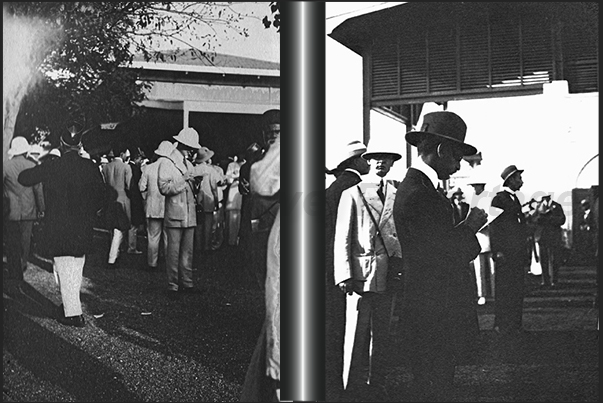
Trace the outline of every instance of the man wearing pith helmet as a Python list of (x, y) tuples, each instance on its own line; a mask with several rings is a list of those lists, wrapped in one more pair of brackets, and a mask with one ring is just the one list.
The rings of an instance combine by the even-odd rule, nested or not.
[[(387, 355), (391, 347), (388, 340), (391, 306), (390, 296), (394, 289), (390, 276), (394, 277), (401, 268), (401, 264), (392, 264), (395, 260), (401, 258), (401, 248), (395, 229), (393, 209), (397, 189), (385, 179), (394, 162), (400, 159), (401, 155), (388, 149), (371, 146), (362, 156), (371, 164), (371, 172), (363, 178), (362, 182), (345, 190), (342, 194), (338, 205), (334, 244), (334, 281), (346, 297), (346, 320), (344, 350), (343, 383), (350, 396), (359, 392), (368, 384), (370, 393), (381, 401), (388, 401), (385, 382)], [(369, 363), (368, 375), (364, 368), (365, 362)]]
[(193, 263), (194, 233), (196, 225), (196, 212), (194, 188), (194, 167), (190, 161), (192, 154), (201, 148), (198, 132), (192, 128), (188, 127), (183, 129), (173, 138), (176, 142), (176, 148), (165, 158), (161, 158), (158, 170), (158, 184), (159, 190), (165, 197), (164, 226), (168, 238), (166, 256), (167, 287), (168, 297), (173, 300), (178, 299), (180, 294), (200, 293), (199, 289), (194, 287), (192, 267)]
[(466, 358), (479, 332), (475, 300), (475, 281), (472, 275), (470, 262), (477, 257), (481, 249), (475, 233), (486, 223), (487, 216), (484, 210), (473, 207), (463, 221), (454, 225), (451, 202), (437, 190), (440, 180), (446, 180), (459, 169), (462, 157), (476, 154), (477, 149), (465, 142), (467, 127), (461, 116), (449, 111), (438, 111), (424, 115), (421, 130), (406, 133), (406, 141), (418, 149), (418, 158), (414, 161), (397, 189), (394, 207), (394, 218), (405, 262), (404, 285), (400, 315), (401, 331), (406, 333), (410, 366), (413, 378), (411, 401), (445, 401), (449, 399), (454, 378), (455, 366)]
[(334, 280), (333, 249), (337, 210), (342, 192), (360, 182), (361, 178), (369, 172), (370, 166), (367, 160), (361, 157), (367, 150), (366, 146), (359, 141), (352, 141), (343, 147), (337, 166), (331, 170), (327, 169), (327, 173), (335, 175), (337, 179), (325, 190), (325, 306), (326, 310), (325, 335), (325, 353), (326, 401), (339, 401), (343, 392), (343, 342), (345, 326), (345, 306), (346, 298), (345, 294), (341, 293)]

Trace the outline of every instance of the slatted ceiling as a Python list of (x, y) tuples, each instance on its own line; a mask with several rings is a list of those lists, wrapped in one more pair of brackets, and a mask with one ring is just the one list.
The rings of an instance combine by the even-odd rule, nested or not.
[(425, 36), (425, 32), (410, 33), (406, 36), (403, 35), (404, 40), (400, 40), (400, 52), (399, 56), (400, 70), (400, 94), (404, 96), (412, 94), (422, 94), (427, 93), (427, 54)]
[(394, 43), (383, 43), (373, 47), (372, 58), (372, 93), (373, 97), (397, 95), (399, 86), (398, 81), (398, 64), (397, 45)]
[[(520, 10), (505, 3), (464, 3), (462, 7), (442, 12), (443, 5), (425, 21), (410, 18), (406, 23), (397, 25), (395, 31), (391, 25), (380, 38), (391, 44), (380, 43), (372, 49), (372, 97), (383, 104), (384, 99), (407, 101), (446, 96), (454, 97), (465, 94), (469, 97), (486, 95), (509, 90), (513, 92), (527, 90), (531, 93), (540, 86), (555, 79), (569, 80), (570, 93), (598, 91), (598, 31), (581, 16), (575, 16), (575, 20), (565, 21), (563, 17), (531, 3)], [(559, 27), (564, 27), (560, 32), (555, 30)], [(560, 69), (554, 70), (555, 63)], [(399, 45), (391, 45), (398, 40)]]
[(449, 91), (453, 91), (457, 89), (457, 58), (456, 31), (455, 27), (449, 27), (445, 29), (431, 30), (428, 36), (428, 64), (429, 92)]
[(499, 86), (517, 85), (520, 75), (520, 55), (519, 32), (518, 25), (516, 21), (505, 19), (500, 19), (491, 23), (490, 31), (491, 41), (492, 86)]
[(598, 91), (599, 66), (598, 61), (598, 38), (587, 35), (570, 35), (566, 34), (562, 44), (565, 61), (564, 72), (564, 77), (568, 80), (570, 93), (594, 92)]
[(524, 85), (550, 82), (553, 78), (553, 70), (552, 45), (551, 38), (552, 34), (550, 20), (543, 19), (541, 20), (536, 20), (522, 24), (522, 51), (524, 79)]
[(487, 88), (490, 84), (489, 79), (488, 42), (488, 29), (487, 25), (477, 25), (463, 24), (460, 27), (460, 90), (471, 90)]

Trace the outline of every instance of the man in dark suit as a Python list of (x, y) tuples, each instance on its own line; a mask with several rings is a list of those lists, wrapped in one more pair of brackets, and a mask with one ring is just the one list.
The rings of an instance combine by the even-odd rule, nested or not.
[(325, 190), (325, 254), (326, 258), (325, 271), (325, 306), (326, 310), (325, 335), (325, 364), (326, 386), (326, 401), (338, 401), (343, 391), (343, 347), (345, 327), (346, 303), (346, 296), (339, 289), (335, 283), (334, 276), (334, 240), (338, 206), (343, 191), (361, 182), (361, 177), (369, 172), (370, 166), (367, 160), (361, 157), (367, 150), (365, 145), (358, 141), (353, 141), (346, 146), (341, 161), (334, 170), (328, 171), (338, 178)]
[(401, 241), (404, 271), (400, 328), (405, 334), (405, 346), (413, 376), (412, 401), (443, 401), (449, 399), (454, 377), (455, 365), (465, 358), (479, 330), (476, 309), (473, 297), (475, 285), (470, 272), (470, 262), (478, 256), (481, 248), (475, 234), (486, 223), (487, 215), (482, 209), (473, 208), (462, 222), (454, 226), (452, 206), (449, 200), (437, 190), (439, 180), (446, 180), (459, 169), (462, 157), (477, 153), (475, 147), (465, 143), (466, 123), (457, 115), (447, 110), (425, 114), (421, 130), (408, 132), (405, 140), (418, 148), (419, 157), (408, 170), (397, 191), (394, 206), (394, 216), (397, 232)]
[(560, 204), (552, 200), (550, 195), (544, 195), (538, 205), (536, 217), (536, 223), (541, 229), (540, 236), (538, 240), (540, 255), (540, 261), (542, 269), (542, 285), (545, 287), (551, 287), (556, 285), (558, 280), (558, 271), (562, 258), (561, 254), (563, 246), (561, 226), (565, 223), (566, 217), (562, 207)]
[(96, 220), (97, 213), (103, 205), (105, 194), (105, 188), (101, 173), (90, 159), (83, 158), (77, 153), (81, 148), (82, 131), (72, 126), (69, 132), (62, 133), (61, 140), (62, 157), (23, 171), (17, 180), (24, 186), (34, 186), (41, 182), (47, 193), (44, 233), (49, 255), (53, 257), (53, 265), (62, 300), (62, 306), (58, 313), (57, 320), (67, 326), (84, 327), (85, 323), (80, 298), (80, 292), (86, 255), (93, 251), (93, 227)]
[(495, 264), (495, 311), (494, 330), (505, 336), (517, 336), (522, 329), (522, 310), (524, 290), (525, 267), (530, 265), (530, 258), (529, 230), (522, 209), (521, 202), (518, 198), (516, 193), (523, 185), (522, 175), (523, 170), (519, 170), (515, 165), (511, 165), (504, 169), (501, 175), (503, 182), (503, 190), (497, 193), (491, 202), (491, 206), (504, 210), (490, 225), (490, 236), (492, 253)]

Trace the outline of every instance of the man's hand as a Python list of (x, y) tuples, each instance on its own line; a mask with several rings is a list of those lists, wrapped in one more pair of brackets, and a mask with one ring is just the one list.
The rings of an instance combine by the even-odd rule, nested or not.
[(239, 191), (242, 195), (246, 195), (250, 193), (250, 184), (248, 180), (244, 178), (241, 177), (239, 183)]
[(338, 284), (339, 287), (341, 291), (349, 295), (353, 295), (353, 290), (354, 280), (350, 278)]
[(483, 227), (483, 225), (487, 223), (487, 213), (482, 209), (477, 207), (473, 207), (470, 211), (466, 219), (465, 220), (465, 224), (469, 226), (475, 234)]

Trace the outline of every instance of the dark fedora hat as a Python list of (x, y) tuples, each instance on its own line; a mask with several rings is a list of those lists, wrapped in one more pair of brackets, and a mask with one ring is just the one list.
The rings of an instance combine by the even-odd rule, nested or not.
[(423, 137), (428, 135), (435, 136), (451, 141), (460, 145), (465, 156), (473, 155), (477, 153), (477, 148), (464, 142), (466, 134), (467, 127), (464, 121), (455, 113), (447, 111), (437, 111), (429, 113), (424, 116), (423, 123), (420, 131), (409, 131), (405, 137), (407, 142), (413, 146), (417, 146)]
[(67, 128), (61, 135), (60, 140), (63, 147), (70, 148), (80, 148), (82, 145), (82, 137), (84, 133), (82, 125), (76, 122), (72, 122)]
[(507, 167), (506, 167), (501, 174), (501, 178), (503, 179), (503, 185), (505, 184), (510, 177), (516, 173), (521, 173), (525, 171), (523, 170), (519, 170), (515, 165), (511, 165)]

